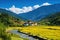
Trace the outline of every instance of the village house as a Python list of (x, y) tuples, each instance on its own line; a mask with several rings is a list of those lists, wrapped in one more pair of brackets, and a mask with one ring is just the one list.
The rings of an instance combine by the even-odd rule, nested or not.
[(26, 22), (22, 25), (27, 26), (34, 26), (38, 24), (36, 22), (28, 21)]

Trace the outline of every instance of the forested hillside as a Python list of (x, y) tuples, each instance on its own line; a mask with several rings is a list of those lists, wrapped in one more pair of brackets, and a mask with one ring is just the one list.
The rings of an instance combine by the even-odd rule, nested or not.
[(57, 12), (57, 13), (50, 15), (44, 18), (40, 21), (40, 24), (47, 25), (58, 25), (59, 27), (60, 23), (60, 12)]
[(1, 13), (0, 14), (0, 23), (3, 23), (5, 26), (16, 27), (18, 26), (19, 28), (23, 23), (24, 21), (20, 19), (10, 15), (7, 13), (3, 13), (5, 12)]

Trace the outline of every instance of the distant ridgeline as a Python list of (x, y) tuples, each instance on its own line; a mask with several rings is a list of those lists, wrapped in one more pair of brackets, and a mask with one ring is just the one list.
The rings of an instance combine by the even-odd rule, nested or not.
[(40, 21), (39, 23), (43, 25), (53, 25), (60, 26), (60, 12), (57, 12), (57, 13), (50, 15), (46, 17), (41, 20)]
[(1, 12), (0, 13), (0, 23), (4, 24), (5, 26), (16, 27), (18, 26), (19, 28), (23, 23), (24, 21), (19, 18), (17, 18), (8, 14), (9, 13)]

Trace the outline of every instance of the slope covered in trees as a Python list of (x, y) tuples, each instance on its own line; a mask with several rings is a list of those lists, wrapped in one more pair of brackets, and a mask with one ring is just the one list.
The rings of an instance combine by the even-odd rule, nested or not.
[(42, 19), (39, 23), (45, 25), (58, 25), (59, 27), (60, 23), (60, 12), (57, 12), (57, 13), (47, 16), (47, 17)]
[(1, 13), (0, 14), (0, 23), (2, 23), (6, 26), (12, 26), (14, 27), (17, 26), (15, 27), (20, 26), (22, 25), (24, 21), (20, 19), (10, 15), (7, 13), (3, 13), (5, 12)]

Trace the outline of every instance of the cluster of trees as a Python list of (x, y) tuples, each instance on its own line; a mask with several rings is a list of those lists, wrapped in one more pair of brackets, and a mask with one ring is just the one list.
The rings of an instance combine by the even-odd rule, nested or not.
[(6, 33), (6, 27), (2, 24), (0, 22), (0, 38), (3, 40), (11, 40), (11, 36), (10, 35)]
[(0, 28), (0, 38), (2, 38), (2, 40), (11, 40), (11, 36), (8, 34), (7, 34), (3, 28)]

